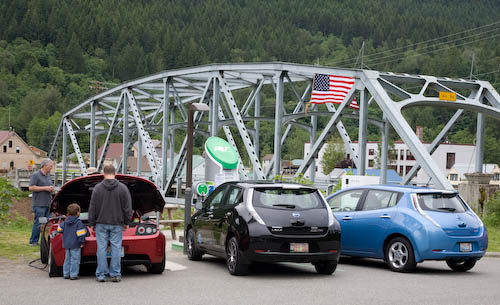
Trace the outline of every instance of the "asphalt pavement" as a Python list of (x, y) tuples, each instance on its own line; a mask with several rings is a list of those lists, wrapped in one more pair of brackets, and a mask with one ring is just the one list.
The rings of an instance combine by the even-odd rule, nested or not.
[(483, 305), (500, 303), (500, 258), (492, 257), (485, 257), (468, 273), (453, 273), (444, 262), (425, 262), (418, 265), (415, 273), (405, 274), (390, 272), (382, 261), (366, 259), (351, 259), (343, 258), (335, 273), (330, 276), (318, 275), (311, 264), (259, 264), (252, 266), (250, 275), (239, 277), (229, 275), (223, 260), (206, 255), (201, 262), (191, 262), (180, 252), (167, 247), (167, 263), (165, 272), (161, 275), (147, 274), (145, 267), (139, 266), (125, 269), (121, 283), (98, 283), (90, 271), (77, 281), (65, 280), (61, 278), (49, 278), (46, 270), (42, 271), (30, 267), (25, 263), (0, 260), (0, 304), (67, 304), (71, 305), (110, 304), (201, 304), (205, 305), (214, 304), (274, 304), (360, 304), (479, 304)]

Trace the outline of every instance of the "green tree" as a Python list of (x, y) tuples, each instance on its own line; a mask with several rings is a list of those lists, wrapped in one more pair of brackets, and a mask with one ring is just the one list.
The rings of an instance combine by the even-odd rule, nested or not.
[(328, 175), (336, 166), (339, 163), (344, 159), (344, 148), (343, 143), (341, 139), (336, 137), (332, 137), (328, 142), (324, 152), (323, 157), (321, 161), (322, 170), (323, 174)]
[(73, 33), (70, 41), (64, 52), (63, 61), (63, 67), (68, 71), (72, 73), (85, 73), (85, 63), (83, 51), (80, 45), (76, 34)]
[(59, 91), (56, 88), (51, 87), (31, 92), (23, 99), (17, 113), (16, 118), (13, 122), (13, 125), (18, 133), (24, 136), (29, 125), (32, 119), (36, 117), (48, 117), (61, 108), (62, 102), (62, 97)]
[(61, 119), (61, 113), (56, 111), (53, 115), (48, 118), (36, 117), (30, 122), (29, 127), (27, 131), (27, 136), (28, 142), (29, 144), (48, 152), (54, 139), (56, 133)]

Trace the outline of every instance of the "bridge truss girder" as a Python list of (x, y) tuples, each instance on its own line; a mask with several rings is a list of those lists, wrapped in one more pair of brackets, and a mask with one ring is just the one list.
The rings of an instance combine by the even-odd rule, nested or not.
[[(176, 160), (173, 160), (176, 132), (186, 128), (187, 115), (186, 104), (197, 101), (211, 106), (208, 114), (195, 113), (195, 132), (204, 135), (217, 135), (221, 127), (228, 141), (238, 150), (233, 134), (229, 127), (240, 136), (242, 146), (238, 151), (247, 155), (251, 163), (255, 178), (266, 179), (272, 171), (274, 175), (280, 174), (281, 149), (293, 127), (303, 128), (309, 132), (312, 148), (296, 174), (304, 173), (313, 162), (314, 158), (335, 128), (339, 133), (360, 174), (365, 173), (365, 144), (368, 122), (380, 127), (383, 143), (387, 143), (388, 125), (392, 126), (416, 158), (418, 164), (432, 179), (433, 184), (442, 188), (452, 188), (430, 156), (464, 110), (477, 111), (479, 123), (484, 115), (500, 119), (500, 96), (488, 82), (417, 75), (399, 74), (366, 70), (356, 70), (282, 63), (252, 63), (248, 64), (217, 64), (166, 71), (124, 83), (90, 98), (64, 114), (49, 155), (54, 157), (61, 134), (63, 139), (63, 156), (67, 151), (66, 134), (70, 137), (82, 171), (86, 170), (76, 135), (90, 134), (90, 164), (101, 168), (107, 148), (113, 135), (121, 135), (123, 139), (122, 171), (126, 171), (128, 154), (134, 139), (139, 139), (152, 173), (151, 178), (166, 196), (185, 163), (185, 139)], [(405, 108), (426, 105), (458, 109), (457, 113), (436, 138), (428, 152), (400, 113)], [(313, 105), (308, 113), (304, 113), (305, 103), (309, 99), (313, 77), (315, 73), (354, 77), (355, 84), (342, 104)], [(259, 160), (260, 121), (275, 121), (274, 157), (270, 167), (264, 172)], [(341, 119), (352, 117), (359, 119), (358, 145), (353, 143)], [(261, 115), (263, 91), (267, 94), (274, 92), (274, 115), (265, 117)], [(437, 91), (456, 92), (457, 101), (443, 102), (436, 95)], [(384, 118), (369, 118), (367, 108), (374, 103), (382, 110)], [(328, 114), (331, 119), (316, 138), (317, 118)], [(158, 156), (151, 140), (156, 133), (162, 141), (162, 156)], [(97, 136), (106, 134), (103, 151), (100, 156), (96, 155)], [(360, 110), (347, 111), (346, 108), (355, 96), (359, 98)], [(387, 163), (387, 148), (382, 150), (383, 182)], [(417, 171), (417, 167), (404, 179), (404, 183), (409, 183)], [(292, 112), (287, 112), (285, 104), (296, 103)], [(478, 139), (482, 138), (483, 128), (478, 128)], [(240, 171), (241, 178), (246, 179), (246, 171)], [(293, 97), (284, 102), (285, 93)], [(482, 147), (477, 154), (482, 159)], [(165, 161), (170, 154), (170, 163)], [(240, 170), (244, 167), (240, 159)], [(466, 98), (464, 91), (470, 92)], [(66, 159), (62, 167), (66, 169)], [(253, 121), (253, 128), (248, 124)]]

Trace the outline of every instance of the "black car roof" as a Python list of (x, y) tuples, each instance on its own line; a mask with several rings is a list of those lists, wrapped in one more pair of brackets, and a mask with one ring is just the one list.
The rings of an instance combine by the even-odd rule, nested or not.
[(283, 187), (292, 186), (296, 187), (312, 189), (317, 189), (313, 186), (300, 184), (298, 183), (284, 182), (277, 182), (262, 180), (246, 180), (244, 181), (234, 181), (225, 183), (225, 184), (229, 184), (238, 185), (245, 188), (264, 187)]

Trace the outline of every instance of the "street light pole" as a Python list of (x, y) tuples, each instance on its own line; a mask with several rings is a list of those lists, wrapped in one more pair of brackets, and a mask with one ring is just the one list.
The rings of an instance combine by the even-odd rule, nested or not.
[(208, 111), (209, 109), (208, 105), (200, 103), (190, 103), (188, 109), (187, 139), (186, 156), (186, 178), (185, 201), (184, 227), (183, 253), (187, 255), (187, 230), (188, 226), (191, 222), (191, 206), (193, 193), (192, 186), (192, 168), (193, 146), (193, 136), (194, 128), (193, 119), (195, 111)]

